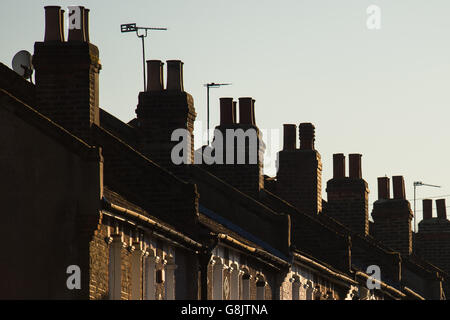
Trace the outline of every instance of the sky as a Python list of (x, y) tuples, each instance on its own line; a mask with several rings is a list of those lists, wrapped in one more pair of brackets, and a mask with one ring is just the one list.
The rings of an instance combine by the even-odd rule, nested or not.
[[(44, 40), (44, 5), (59, 5), (67, 11), (68, 5), (81, 5), (90, 9), (90, 41), (99, 47), (102, 66), (100, 74), (100, 106), (120, 119), (127, 122), (135, 117), (138, 94), (143, 89), (142, 70), (142, 46), (135, 33), (120, 33), (120, 24), (133, 23), (145, 27), (167, 27), (168, 31), (152, 31), (145, 41), (147, 59), (171, 60), (178, 59), (184, 61), (184, 87), (193, 97), (199, 123), (206, 127), (206, 82), (225, 82), (233, 85), (210, 90), (211, 128), (219, 123), (219, 97), (252, 97), (256, 100), (255, 109), (257, 126), (269, 132), (282, 129), (284, 123), (312, 122), (316, 128), (316, 149), (321, 153), (323, 165), (323, 188), (325, 200), (326, 181), (332, 178), (332, 154), (337, 153), (361, 153), (363, 177), (368, 183), (370, 191), (370, 210), (377, 197), (377, 177), (404, 175), (408, 200), (413, 198), (413, 181), (443, 186), (441, 188), (417, 187), (417, 223), (422, 219), (422, 198), (429, 197), (450, 199), (450, 151), (446, 144), (450, 139), (448, 124), (450, 116), (450, 20), (448, 16), (450, 4), (449, 0), (282, 0), (278, 1), (256, 0), (190, 0), (76, 1), (2, 0), (0, 4), (0, 62), (10, 67), (14, 54), (21, 50), (33, 51), (34, 42)], [(367, 8), (373, 4), (380, 9), (380, 29), (369, 29)], [(265, 173), (272, 176), (276, 174), (275, 161), (270, 161), (265, 168)], [(282, 133), (277, 142), (282, 147)]]

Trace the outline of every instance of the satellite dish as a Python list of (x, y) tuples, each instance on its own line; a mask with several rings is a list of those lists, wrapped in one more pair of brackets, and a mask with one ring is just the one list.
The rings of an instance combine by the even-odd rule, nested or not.
[(26, 79), (29, 79), (33, 73), (32, 58), (31, 54), (27, 51), (26, 50), (22, 50), (15, 54), (13, 58), (12, 63), (12, 67), (15, 72)]

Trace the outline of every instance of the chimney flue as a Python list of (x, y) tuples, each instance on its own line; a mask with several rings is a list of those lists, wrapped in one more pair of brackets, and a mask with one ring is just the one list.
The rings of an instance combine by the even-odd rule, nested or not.
[(220, 98), (220, 123), (221, 125), (234, 124), (235, 115), (234, 114), (233, 102), (233, 98)]
[(385, 199), (389, 199), (390, 197), (390, 182), (388, 177), (379, 177), (378, 180), (378, 200)]
[(63, 20), (63, 15), (64, 11), (62, 10), (60, 6), (45, 6), (45, 29), (44, 42), (51, 41), (56, 41), (60, 42), (64, 41), (63, 26), (64, 25)]
[(283, 150), (295, 150), (296, 148), (296, 125), (294, 124), (284, 124), (283, 127), (284, 132), (283, 135)]
[(396, 199), (406, 199), (405, 190), (404, 180), (403, 176), (394, 176), (392, 177), (393, 181), (393, 198)]
[(148, 72), (147, 83), (147, 91), (161, 91), (164, 89), (163, 86), (163, 68), (164, 62), (163, 64), (161, 60), (147, 60), (147, 68)]
[(361, 157), (363, 155), (359, 154), (349, 154), (349, 177), (355, 179), (362, 179)]
[(167, 63), (167, 90), (180, 91), (184, 91), (183, 78), (183, 62), (179, 60), (168, 60)]
[(333, 154), (333, 179), (336, 179), (345, 178), (345, 155), (341, 153), (337, 154)]
[(437, 217), (440, 219), (445, 219), (447, 218), (446, 214), (446, 210), (445, 199), (438, 199), (437, 201), (436, 199)]
[(239, 123), (242, 124), (246, 124), (255, 125), (254, 121), (253, 123), (254, 118), (253, 114), (254, 104), (253, 99), (250, 97), (242, 97), (240, 98), (239, 99)]
[(430, 199), (423, 199), (422, 203), (423, 205), (423, 218), (424, 220), (431, 219), (432, 217), (432, 200)]
[(86, 31), (85, 22), (85, 11), (84, 7), (80, 6), (69, 6), (69, 12), (68, 14), (69, 24), (68, 41), (76, 41), (85, 42), (86, 40), (85, 29)]

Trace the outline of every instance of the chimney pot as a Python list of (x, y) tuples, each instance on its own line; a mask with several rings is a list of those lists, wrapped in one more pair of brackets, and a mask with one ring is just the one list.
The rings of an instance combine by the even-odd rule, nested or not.
[(51, 41), (56, 41), (60, 42), (64, 41), (63, 26), (64, 25), (63, 20), (63, 15), (64, 11), (62, 10), (60, 6), (45, 6), (45, 29), (44, 42)]
[(345, 155), (341, 153), (337, 154), (333, 154), (333, 179), (336, 179), (345, 178)]
[(234, 114), (233, 102), (233, 98), (220, 98), (220, 123), (221, 125), (234, 124), (235, 115)]
[(390, 197), (390, 182), (388, 177), (378, 177), (378, 198), (379, 200), (384, 199), (389, 199)]
[(89, 12), (90, 10), (86, 8), (84, 8), (84, 30), (85, 40), (86, 42), (90, 42), (89, 35)]
[(164, 62), (163, 64), (161, 60), (147, 60), (147, 68), (148, 72), (147, 79), (147, 91), (161, 91), (164, 89), (163, 86), (163, 68)]
[(233, 101), (233, 123), (237, 123), (237, 102), (235, 101)]
[(349, 154), (349, 177), (355, 179), (362, 179), (361, 157), (363, 155), (359, 154)]
[(183, 78), (183, 62), (179, 60), (168, 60), (167, 63), (167, 85), (166, 89), (168, 90), (179, 91), (184, 91)]
[(253, 123), (254, 118), (253, 114), (254, 104), (253, 99), (250, 97), (242, 97), (240, 98), (239, 99), (239, 123), (242, 124), (248, 124), (255, 125), (254, 121)]
[(284, 139), (283, 150), (295, 150), (296, 148), (296, 125), (294, 124), (284, 124), (283, 127), (284, 131), (283, 138)]
[(438, 199), (437, 201), (436, 199), (437, 217), (440, 219), (445, 219), (447, 218), (446, 214), (446, 210), (445, 199)]
[(69, 24), (68, 41), (78, 41), (85, 42), (86, 40), (85, 29), (86, 31), (85, 22), (85, 10), (83, 6), (69, 6), (69, 12), (68, 14)]
[(432, 217), (432, 200), (430, 199), (423, 199), (422, 204), (423, 202), (423, 218), (424, 220), (433, 218)]
[(393, 181), (393, 198), (396, 199), (406, 199), (405, 190), (404, 180), (403, 176), (394, 176), (392, 177)]
[(256, 126), (255, 111), (255, 99), (252, 99), (252, 118), (253, 124), (255, 124)]
[(302, 123), (299, 125), (299, 129), (300, 149), (303, 150), (314, 150), (315, 130), (315, 126), (311, 123)]

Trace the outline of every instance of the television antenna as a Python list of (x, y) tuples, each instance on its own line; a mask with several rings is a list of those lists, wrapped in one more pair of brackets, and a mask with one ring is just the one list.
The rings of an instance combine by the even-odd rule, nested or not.
[[(167, 30), (167, 28), (144, 27), (140, 27), (136, 26), (136, 23), (131, 23), (127, 24), (121, 24), (121, 32), (123, 33), (132, 32), (136, 32), (137, 37), (141, 38), (142, 43), (143, 63), (143, 73), (144, 87), (144, 91), (146, 91), (146, 83), (145, 56), (145, 51), (144, 38), (146, 38), (149, 30)], [(139, 30), (143, 30), (146, 31), (140, 34), (139, 35)]]
[(218, 88), (222, 86), (231, 85), (231, 83), (215, 83), (214, 82), (210, 83), (204, 84), (205, 87), (207, 87), (207, 142), (209, 146), (209, 121), (209, 89), (212, 88)]
[(15, 72), (21, 76), (26, 79), (30, 79), (31, 83), (32, 82), (31, 78), (32, 72), (33, 74), (32, 58), (31, 54), (27, 51), (25, 50), (21, 50), (15, 54), (12, 60), (12, 67)]

